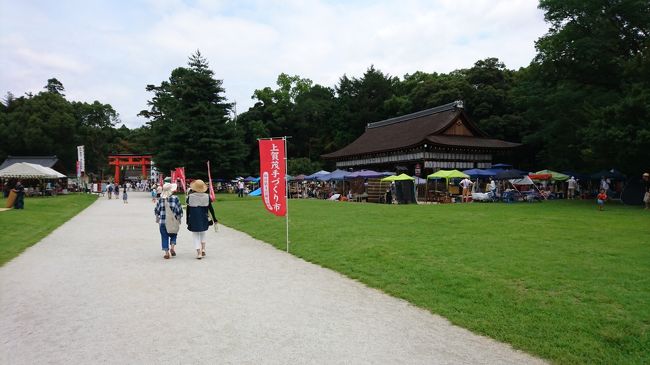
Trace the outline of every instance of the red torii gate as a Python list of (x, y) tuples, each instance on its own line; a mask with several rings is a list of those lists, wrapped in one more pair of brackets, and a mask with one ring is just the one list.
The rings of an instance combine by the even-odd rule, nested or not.
[(152, 155), (121, 154), (108, 155), (109, 165), (115, 166), (114, 182), (120, 183), (120, 170), (121, 166), (141, 166), (143, 179), (147, 179), (148, 175), (148, 171), (150, 171), (152, 162)]

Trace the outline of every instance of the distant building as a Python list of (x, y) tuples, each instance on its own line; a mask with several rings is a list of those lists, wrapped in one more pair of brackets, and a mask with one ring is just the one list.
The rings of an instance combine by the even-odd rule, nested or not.
[(28, 163), (37, 164), (46, 167), (51, 168), (59, 172), (65, 173), (66, 171), (62, 163), (56, 155), (46, 156), (15, 156), (9, 155), (5, 160), (0, 166), (0, 170), (12, 165), (16, 163), (24, 162)]
[(473, 123), (469, 119), (463, 108), (461, 100), (415, 113), (367, 124), (366, 131), (357, 139), (342, 149), (322, 156), (325, 160), (335, 160), (337, 169), (358, 169), (365, 168), (384, 171), (404, 170), (412, 174), (423, 175), (441, 169), (453, 169), (490, 168), (495, 155), (504, 153), (520, 146), (520, 144), (490, 138)]

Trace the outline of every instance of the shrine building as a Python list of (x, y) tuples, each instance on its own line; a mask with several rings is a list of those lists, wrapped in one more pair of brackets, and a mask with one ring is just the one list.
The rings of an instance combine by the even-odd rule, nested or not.
[(440, 169), (455, 169), (490, 168), (496, 156), (501, 157), (522, 144), (490, 138), (470, 120), (464, 110), (462, 100), (451, 103), (410, 114), (368, 124), (364, 133), (352, 143), (337, 151), (321, 156), (326, 160), (335, 161), (337, 168), (348, 170), (370, 169), (378, 171), (406, 171), (410, 174), (425, 176)]

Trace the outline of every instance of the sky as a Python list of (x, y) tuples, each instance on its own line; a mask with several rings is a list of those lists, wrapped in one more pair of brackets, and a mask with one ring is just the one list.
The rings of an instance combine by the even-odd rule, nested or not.
[(400, 77), (418, 71), (443, 73), (472, 66), (476, 61), (497, 56), (510, 70), (527, 66), (535, 55), (534, 42), (549, 30), (535, 0), (407, 0), (397, 1), (346, 0), (228, 1), (191, 0), (71, 1), (0, 0), (0, 93), (20, 96), (27, 92), (38, 93), (51, 77), (57, 78), (65, 87), (67, 100), (111, 104), (127, 127), (134, 128), (146, 123), (146, 119), (137, 116), (153, 95), (144, 90), (147, 84), (158, 85), (169, 77), (173, 69), (187, 65), (188, 57), (198, 49), (206, 58), (217, 79), (222, 79), (228, 101), (237, 103), (237, 112), (242, 113), (255, 103), (251, 98), (254, 90), (270, 86), (274, 88), (277, 77), (281, 72), (306, 78), (321, 85), (333, 87), (341, 76), (360, 77), (371, 65), (385, 73)]

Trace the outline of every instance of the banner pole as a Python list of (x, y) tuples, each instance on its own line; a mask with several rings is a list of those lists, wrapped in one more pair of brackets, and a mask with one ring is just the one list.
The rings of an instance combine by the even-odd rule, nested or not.
[(286, 177), (288, 173), (288, 162), (287, 138), (285, 135), (283, 138), (284, 146), (285, 172), (285, 177), (284, 175), (285, 185), (285, 196), (286, 212), (285, 216), (286, 220), (286, 252), (289, 253), (289, 206), (288, 191), (289, 187), (288, 185), (288, 181)]

